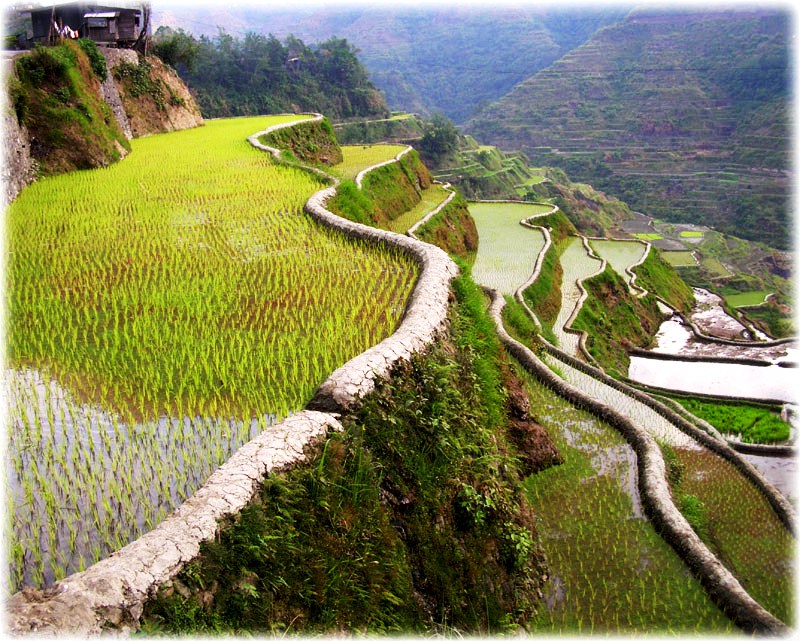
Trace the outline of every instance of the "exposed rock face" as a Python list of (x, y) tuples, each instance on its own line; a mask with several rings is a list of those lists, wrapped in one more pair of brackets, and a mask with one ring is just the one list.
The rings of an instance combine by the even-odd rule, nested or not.
[(131, 79), (123, 77), (119, 72), (121, 67), (138, 67), (143, 61), (135, 51), (123, 49), (106, 48), (102, 50), (128, 120), (131, 134), (134, 138), (159, 133), (181, 130), (202, 125), (203, 121), (199, 108), (187, 87), (174, 71), (155, 56), (149, 56), (144, 59), (148, 77), (145, 88), (138, 82), (135, 87)]
[[(3, 135), (1, 160), (3, 189), (0, 195), (0, 207), (4, 207), (17, 196), (23, 187), (33, 181), (35, 177), (35, 165), (30, 153), (30, 143), (27, 130), (19, 124), (13, 107), (10, 103), (7, 89), (5, 85), (0, 92), (0, 111), (2, 115), (2, 125), (0, 131)], [(0, 77), (7, 79), (11, 75), (13, 68), (13, 60), (2, 60), (3, 68)]]
[[(106, 58), (107, 76), (101, 85), (101, 95), (112, 111), (124, 134), (129, 140), (133, 138), (130, 122), (126, 112), (118, 89), (113, 77), (110, 60), (116, 56), (111, 52), (122, 53), (127, 51), (106, 48), (101, 50)], [(134, 65), (137, 61), (134, 51), (126, 53), (134, 53)]]
[(3, 190), (0, 196), (0, 207), (4, 207), (16, 197), (21, 190), (35, 178), (35, 163), (30, 154), (30, 144), (27, 130), (18, 123), (14, 110), (8, 103), (6, 92), (3, 90), (0, 106), (2, 117), (3, 147), (2, 152), (2, 172)]

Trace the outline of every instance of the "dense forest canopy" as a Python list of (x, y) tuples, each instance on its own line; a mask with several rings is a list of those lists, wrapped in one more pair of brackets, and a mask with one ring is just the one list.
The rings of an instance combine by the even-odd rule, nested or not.
[(333, 37), (312, 47), (306, 45), (298, 38), (289, 35), (282, 43), (277, 37), (250, 32), (240, 38), (221, 31), (215, 37), (203, 36), (196, 38), (183, 30), (160, 27), (154, 35), (154, 52), (166, 62), (176, 67), (193, 92), (205, 117), (221, 117), (299, 111), (320, 111), (335, 119), (343, 119), (359, 116), (386, 116), (388, 112), (384, 99), (371, 82), (357, 55), (357, 50), (344, 39)]

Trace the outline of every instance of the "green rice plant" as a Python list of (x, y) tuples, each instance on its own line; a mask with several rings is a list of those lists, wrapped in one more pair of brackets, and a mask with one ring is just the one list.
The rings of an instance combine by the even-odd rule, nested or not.
[(588, 255), (580, 237), (573, 237), (569, 241), (561, 255), (560, 260), (564, 271), (561, 284), (561, 292), (562, 304), (555, 321), (553, 328), (561, 348), (571, 354), (578, 354), (578, 335), (564, 331), (581, 297), (581, 292), (577, 282), (596, 273), (602, 264), (599, 260)]
[(790, 427), (788, 423), (782, 420), (775, 409), (769, 406), (752, 403), (745, 403), (727, 402), (680, 396), (673, 397), (694, 415), (705, 420), (722, 432), (728, 434), (738, 435), (744, 442), (759, 443), (772, 443), (786, 441), (790, 435)]
[(764, 303), (767, 296), (775, 292), (768, 290), (758, 290), (754, 291), (742, 292), (726, 294), (724, 296), (726, 303), (732, 307), (739, 307), (758, 306)]
[(359, 172), (372, 166), (395, 158), (400, 152), (407, 148), (406, 145), (375, 144), (377, 145), (341, 145), (343, 158), (342, 162), (330, 168), (330, 172), (340, 178), (354, 180)]
[(675, 453), (684, 470), (677, 487), (672, 481), (673, 490), (683, 497), (692, 496), (692, 501), (682, 500), (679, 505), (682, 511), (688, 508), (687, 521), (699, 515), (702, 527), (696, 529), (698, 534), (728, 569), (734, 574), (751, 596), (775, 616), (791, 626), (794, 621), (794, 574), (795, 542), (791, 534), (781, 523), (763, 495), (727, 461), (707, 450), (689, 450), (675, 447)]
[(437, 184), (421, 191), (421, 196), (422, 200), (413, 208), (407, 212), (390, 221), (387, 226), (389, 230), (399, 233), (405, 233), (416, 223), (446, 200), (450, 192), (444, 189), (442, 185)]
[(606, 239), (591, 239), (590, 245), (598, 256), (607, 260), (609, 265), (627, 282), (630, 288), (630, 277), (626, 272), (626, 270), (639, 262), (643, 257), (647, 247), (641, 243), (633, 241), (612, 240)]
[(698, 632), (718, 634), (733, 631), (732, 624), (710, 599), (670, 547), (644, 518), (638, 496), (635, 458), (629, 447), (614, 429), (560, 398), (515, 366), (516, 374), (523, 379), (538, 421), (545, 427), (564, 459), (564, 463), (547, 469), (528, 478), (526, 482), (527, 496), (539, 520), (539, 538), (549, 562), (549, 579), (538, 614), (530, 628), (535, 631), (559, 634), (599, 633), (604, 634), (680, 633)]
[(661, 254), (665, 261), (672, 265), (674, 267), (693, 267), (698, 265), (698, 263), (693, 252), (689, 251), (666, 251)]
[[(135, 140), (131, 156), (111, 167), (48, 178), (28, 186), (7, 210), (6, 232), (9, 254), (6, 271), (10, 452), (20, 462), (8, 481), (18, 517), (11, 540), (42, 557), (27, 564), (22, 585), (43, 586), (54, 579), (50, 561), (59, 553), (45, 541), (53, 524), (40, 520), (47, 514), (42, 497), (58, 495), (63, 522), (88, 524), (72, 543), (77, 550), (66, 572), (91, 563), (140, 534), (188, 496), (238, 447), (271, 422), (303, 407), (321, 382), (338, 366), (388, 336), (398, 324), (417, 273), (412, 261), (400, 253), (353, 240), (319, 226), (302, 213), (303, 202), (322, 185), (311, 174), (273, 163), (269, 155), (251, 148), (245, 136), (296, 116), (214, 120), (201, 128)], [(67, 492), (53, 489), (64, 478), (74, 482)], [(343, 304), (342, 292), (360, 292), (351, 303)]]
[(476, 224), (480, 240), (477, 255), (472, 270), (473, 279), (482, 285), (496, 289), (505, 294), (512, 294), (528, 280), (533, 272), (538, 254), (544, 248), (545, 240), (540, 232), (519, 225), (520, 221), (537, 214), (549, 212), (553, 207), (526, 203), (501, 203), (479, 202), (469, 204), (469, 210)]

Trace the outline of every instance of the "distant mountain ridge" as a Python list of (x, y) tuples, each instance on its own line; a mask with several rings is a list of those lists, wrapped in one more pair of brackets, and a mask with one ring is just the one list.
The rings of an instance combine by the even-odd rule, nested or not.
[(319, 42), (332, 37), (345, 38), (359, 50), (359, 57), (369, 72), (371, 80), (385, 94), (389, 107), (396, 110), (426, 114), (441, 112), (457, 123), (463, 122), (483, 103), (498, 99), (527, 77), (551, 64), (603, 26), (612, 24), (625, 16), (629, 9), (611, 8), (589, 8), (578, 11), (548, 7), (470, 7), (459, 9), (455, 7), (335, 7), (287, 9), (243, 7), (200, 7), (190, 11), (173, 8), (166, 2), (154, 8), (154, 24), (183, 29), (196, 35), (216, 36), (221, 30), (240, 37), (250, 31), (282, 38), (292, 35), (310, 43)]
[(652, 216), (712, 225), (724, 232), (785, 248), (791, 241), (789, 230), (789, 14), (778, 10), (694, 11), (647, 11), (634, 11), (622, 22), (605, 28), (550, 67), (526, 79), (496, 103), (488, 106), (466, 124), (465, 130), (481, 140), (507, 150), (522, 150), (533, 163), (563, 167), (573, 180), (587, 181)]

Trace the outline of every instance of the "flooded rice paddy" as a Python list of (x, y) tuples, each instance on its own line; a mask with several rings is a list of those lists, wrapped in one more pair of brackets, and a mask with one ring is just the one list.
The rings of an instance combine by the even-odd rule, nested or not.
[(578, 355), (578, 335), (566, 332), (565, 327), (572, 315), (581, 296), (581, 292), (577, 284), (577, 280), (584, 279), (597, 273), (602, 265), (601, 261), (588, 255), (581, 239), (575, 236), (570, 241), (560, 258), (563, 269), (562, 286), (561, 290), (562, 300), (562, 305), (554, 324), (554, 329), (558, 342), (558, 346), (570, 355)]
[(551, 206), (505, 203), (470, 203), (469, 210), (475, 221), (480, 239), (480, 245), (472, 271), (473, 278), (480, 284), (496, 289), (503, 294), (513, 294), (531, 275), (534, 269), (537, 257), (545, 245), (545, 239), (541, 231), (521, 226), (519, 222), (523, 219), (536, 214), (551, 211)]
[(10, 448), (6, 452), (7, 503), (10, 509), (9, 588), (13, 592), (25, 585), (44, 586), (95, 563), (153, 528), (201, 486), (212, 472), (241, 446), (275, 421), (269, 415), (247, 422), (199, 417), (167, 418), (136, 424), (125, 422), (116, 415), (80, 401), (56, 381), (37, 370), (5, 370)]
[(536, 418), (546, 429), (564, 458), (564, 463), (533, 475), (526, 482), (528, 498), (539, 519), (538, 534), (548, 560), (550, 575), (544, 591), (544, 603), (531, 627), (533, 631), (558, 634), (597, 633), (720, 633), (732, 631), (732, 624), (713, 603), (686, 567), (643, 517), (638, 492), (635, 454), (614, 429), (586, 412), (574, 407), (519, 370), (530, 395)]

